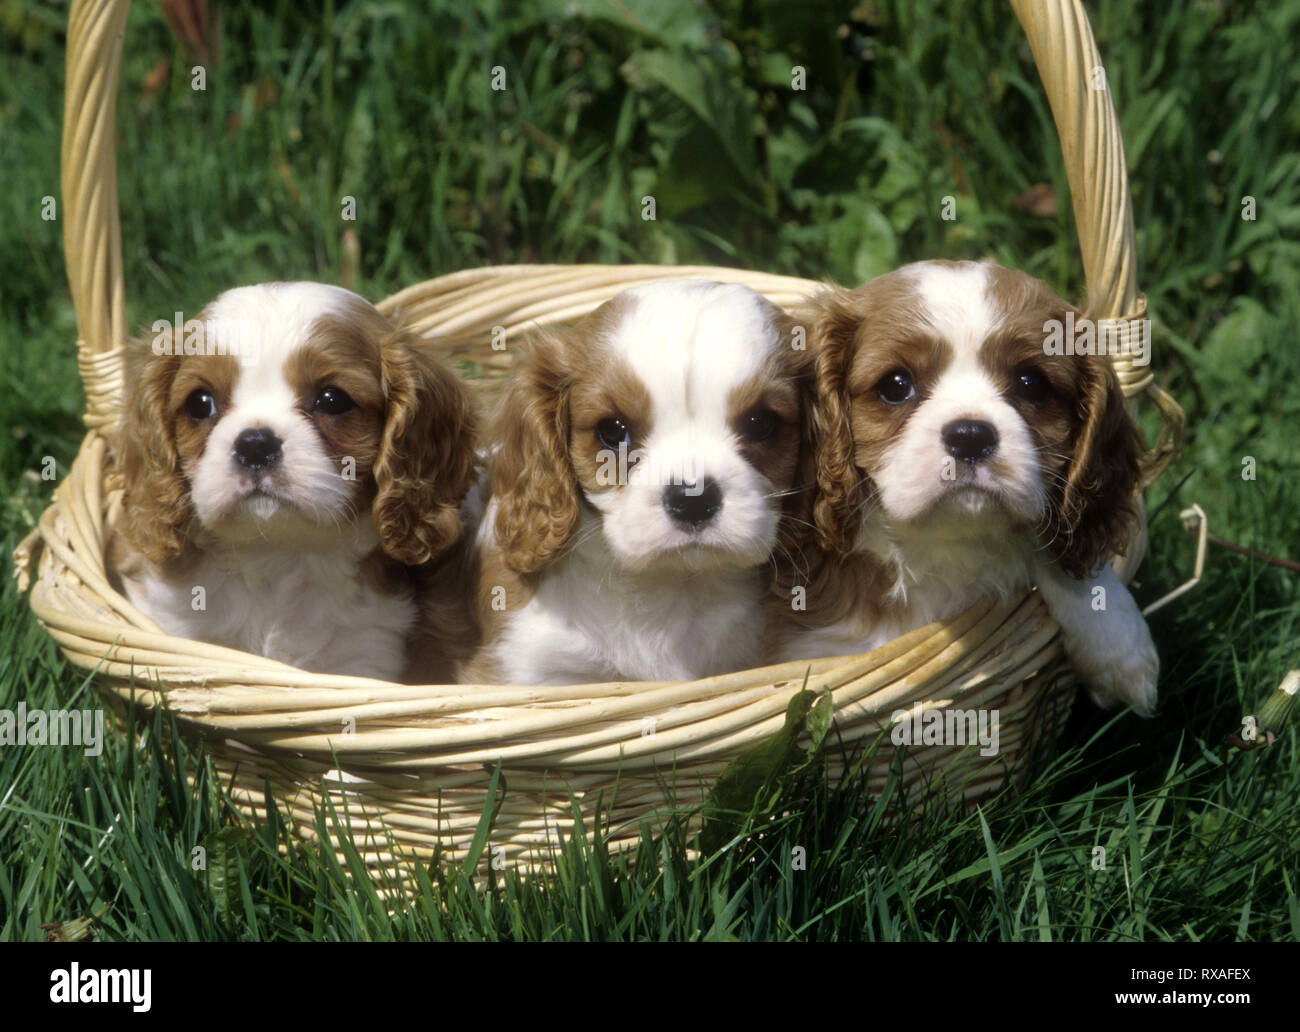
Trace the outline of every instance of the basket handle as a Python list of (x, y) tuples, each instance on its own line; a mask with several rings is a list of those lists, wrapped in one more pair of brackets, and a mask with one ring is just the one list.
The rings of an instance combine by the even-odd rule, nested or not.
[(67, 38), (65, 104), (61, 156), (61, 182), (65, 260), (82, 353), (100, 354), (121, 346), (127, 338), (115, 150), (115, 112), (121, 51), (129, 0), (73, 0)]
[(1101, 60), (1087, 17), (1079, 0), (1009, 0), (1025, 32), (1053, 114), (1066, 167), (1091, 307), (1101, 319), (1132, 316), (1139, 305), (1136, 283), (1136, 253), (1134, 225), (1121, 134)]
[[(1146, 332), (1146, 298), (1137, 292), (1135, 231), (1122, 138), (1108, 82), (1081, 0), (1008, 0), (1024, 30), (1053, 114), (1066, 169), (1088, 291), (1090, 314), (1097, 319), (1115, 320), (1116, 340), (1122, 346)], [(1159, 437), (1144, 460), (1143, 485), (1149, 485), (1181, 453), (1186, 419), (1178, 403), (1154, 382), (1148, 346), (1144, 365), (1135, 365), (1133, 351), (1124, 346), (1122, 353), (1109, 355), (1125, 393), (1130, 398), (1143, 391), (1155, 406), (1163, 423)]]
[[(99, 428), (113, 423), (122, 393), (117, 350), (127, 339), (115, 149), (115, 110), (121, 51), (130, 0), (72, 0), (68, 31), (64, 130), (61, 151), (65, 260), (79, 334), (79, 366), (87, 397), (86, 423)], [(1116, 319), (1132, 330), (1145, 315), (1145, 302), (1136, 289), (1134, 225), (1119, 126), (1089, 22), (1079, 0), (1009, 0), (1026, 34), (1054, 116), (1064, 157), (1093, 313), (1098, 317)], [(1181, 409), (1154, 384), (1148, 367), (1135, 367), (1128, 355), (1112, 356), (1126, 395), (1147, 391), (1167, 424), (1148, 462), (1148, 482), (1174, 457), (1181, 442)]]
[[(125, 339), (124, 291), (115, 153), (115, 110), (121, 51), (130, 0), (72, 0), (67, 41), (65, 113), (62, 141), (62, 182), (65, 258), (79, 335), (95, 354), (119, 346)], [(1026, 34), (1053, 113), (1065, 159), (1088, 287), (1103, 317), (1132, 315), (1137, 303), (1134, 230), (1120, 131), (1108, 88), (1093, 89), (1092, 75), (1102, 64), (1080, 0), (1009, 0)]]

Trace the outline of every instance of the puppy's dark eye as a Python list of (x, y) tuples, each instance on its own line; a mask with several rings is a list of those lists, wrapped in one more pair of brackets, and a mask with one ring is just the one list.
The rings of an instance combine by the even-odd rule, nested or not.
[(331, 415), (340, 415), (355, 408), (355, 403), (346, 392), (339, 388), (332, 386), (326, 386), (319, 391), (314, 402), (314, 410)]
[(1025, 367), (1017, 371), (1014, 390), (1017, 397), (1027, 402), (1036, 404), (1046, 400), (1051, 393), (1051, 383), (1038, 369), (1031, 367)]
[(607, 418), (599, 422), (594, 429), (598, 439), (605, 447), (616, 450), (622, 445), (630, 443), (630, 433), (628, 427), (622, 420), (615, 418)]
[(740, 434), (745, 440), (755, 443), (764, 441), (772, 437), (780, 425), (779, 419), (775, 413), (769, 409), (760, 408), (751, 411), (741, 418)]
[(892, 405), (902, 404), (916, 396), (915, 386), (910, 374), (905, 369), (895, 369), (886, 374), (876, 385), (877, 392), (882, 401)]
[(184, 403), (184, 407), (188, 416), (196, 421), (203, 421), (213, 417), (217, 414), (217, 407), (214, 396), (206, 389), (200, 388), (191, 392), (187, 397)]

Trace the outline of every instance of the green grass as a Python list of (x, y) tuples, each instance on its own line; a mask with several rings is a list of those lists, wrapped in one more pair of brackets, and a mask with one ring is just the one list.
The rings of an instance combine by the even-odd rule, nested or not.
[[(707, 262), (852, 282), (917, 257), (993, 257), (1077, 295), (1083, 287), (1058, 144), (1022, 38), (998, 0), (879, 0), (848, 21), (848, 4), (579, 2), (492, 4), (335, 2), (323, 18), (286, 2), (222, 5), (221, 55), (202, 94), (188, 88), (192, 63), (151, 3), (135, 3), (127, 35), (117, 129), (130, 324), (198, 306), (227, 286), (271, 278), (341, 279), (374, 299), (435, 274), (498, 261)], [(433, 870), (414, 897), (392, 906), (328, 854), (287, 842), (282, 826), (241, 824), (196, 753), (171, 745), (162, 718), (111, 739), (97, 760), (70, 749), (0, 748), (0, 939), (41, 939), (41, 924), (91, 916), (93, 934), (105, 939), (704, 939), (1300, 939), (1300, 757), (1293, 727), (1268, 751), (1228, 754), (1219, 743), (1300, 659), (1298, 575), (1214, 550), (1198, 589), (1151, 620), (1163, 661), (1160, 717), (1148, 722), (1077, 706), (1055, 761), (1027, 784), (963, 813), (928, 804), (922, 820), (886, 830), (887, 805), (811, 778), (756, 835), (724, 853), (689, 861), (680, 827), (644, 840), (630, 859), (572, 842), (550, 882), (500, 874), (481, 892), (457, 866)], [(1188, 411), (1187, 453), (1148, 493), (1152, 540), (1135, 592), (1144, 603), (1179, 585), (1191, 569), (1193, 543), (1177, 521), (1183, 506), (1201, 503), (1216, 533), (1257, 550), (1299, 558), (1300, 462), (1290, 436), (1300, 417), (1300, 107), (1300, 0), (1254, 2), (1088, 2), (1124, 130), (1139, 234), (1140, 281), (1156, 323), (1155, 376)], [(34, 0), (0, 0), (0, 276), (1, 538), (6, 555), (36, 521), (54, 486), (38, 474), (47, 455), (63, 476), (82, 436), (72, 316), (62, 264), (61, 224), (40, 219), (41, 197), (57, 196), (64, 9)], [(89, 706), (94, 688), (60, 657), (7, 577), (0, 591), (0, 708)], [(1056, 190), (1058, 215), (1034, 216), (1010, 202), (1038, 182)], [(357, 198), (357, 222), (340, 220), (343, 196)], [(642, 196), (656, 197), (658, 220), (640, 219)], [(789, 89), (792, 66), (807, 69), (807, 90)], [(505, 68), (509, 90), (490, 90), (492, 67)], [(957, 220), (938, 218), (943, 197), (956, 197)], [(169, 75), (152, 93), (143, 84), (162, 63)], [(1244, 196), (1256, 198), (1257, 220), (1241, 219)], [(192, 870), (195, 847), (206, 850), (207, 872)], [(792, 869), (794, 847), (806, 849), (807, 870)], [(1242, 479), (1243, 458), (1255, 458), (1256, 480)]]

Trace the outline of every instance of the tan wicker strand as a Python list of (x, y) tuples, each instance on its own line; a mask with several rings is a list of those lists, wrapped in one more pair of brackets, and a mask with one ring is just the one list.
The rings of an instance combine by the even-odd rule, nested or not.
[[(659, 829), (680, 810), (697, 814), (714, 779), (737, 755), (781, 728), (788, 699), (804, 686), (831, 691), (837, 722), (827, 764), (836, 778), (862, 766), (873, 792), (883, 789), (899, 759), (890, 745), (854, 761), (848, 753), (878, 745), (897, 711), (990, 708), (1000, 712), (1001, 754), (982, 758), (975, 747), (912, 745), (901, 757), (909, 791), (943, 790), (956, 802), (995, 790), (1050, 749), (1070, 711), (1074, 690), (1053, 623), (1035, 592), (1005, 603), (986, 603), (948, 621), (919, 629), (869, 654), (739, 672), (689, 683), (619, 683), (552, 688), (500, 685), (412, 686), (306, 672), (235, 650), (169, 637), (117, 592), (103, 564), (107, 536), (120, 509), (120, 484), (112, 463), (112, 431), (130, 386), (121, 379), (125, 316), (114, 147), (114, 105), (128, 0), (74, 0), (70, 14), (62, 162), (66, 262), (78, 329), (78, 366), (86, 391), (88, 436), (39, 526), (15, 551), (16, 572), (36, 615), (75, 666), (94, 671), (105, 700), (120, 717), (130, 704), (169, 708), (185, 733), (202, 739), (224, 786), (248, 816), (264, 819), (269, 797), (306, 843), (317, 842), (316, 810), (331, 803), (376, 877), (413, 860), (460, 859), (469, 848), (486, 804), (491, 767), (503, 763), (498, 815), (489, 843), (513, 861), (548, 866), (558, 838), (573, 834), (576, 798), (588, 836), (596, 833), (597, 803), (611, 850), (636, 846), (643, 828)], [(1100, 59), (1077, 0), (1010, 0), (1026, 31), (1061, 136), (1090, 296), (1098, 316), (1117, 320), (1120, 342), (1143, 330), (1145, 303), (1136, 288), (1133, 230), (1122, 147), (1109, 91), (1089, 88)], [(487, 390), (511, 367), (511, 349), (493, 350), (493, 339), (576, 319), (627, 286), (668, 278), (697, 277), (744, 283), (781, 305), (793, 305), (821, 284), (793, 277), (716, 267), (518, 265), (466, 270), (412, 285), (379, 303), (446, 356), (472, 363), (476, 388)], [(1166, 426), (1149, 459), (1148, 477), (1166, 466), (1181, 440), (1182, 412), (1142, 367), (1119, 355), (1116, 367), (1126, 394), (1151, 397)], [(1130, 574), (1142, 552), (1144, 535), (1122, 566)], [(332, 827), (321, 845), (339, 848)]]

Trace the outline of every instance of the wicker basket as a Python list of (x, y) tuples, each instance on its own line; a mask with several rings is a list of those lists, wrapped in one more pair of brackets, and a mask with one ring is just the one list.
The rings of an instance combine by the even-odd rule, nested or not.
[[(35, 572), (31, 608), (74, 665), (93, 672), (110, 703), (170, 707), (187, 733), (201, 737), (236, 801), (250, 814), (263, 814), (265, 785), (300, 835), (310, 838), (320, 800), (344, 801), (356, 846), (371, 865), (390, 863), (392, 846), (401, 857), (464, 856), (487, 802), (492, 768), (500, 761), (505, 788), (489, 838), (495, 856), (547, 863), (545, 846), (573, 828), (576, 798), (590, 835), (599, 798), (608, 848), (624, 848), (665, 816), (670, 793), (679, 812), (699, 806), (717, 775), (741, 753), (777, 732), (810, 664), (794, 663), (683, 683), (617, 683), (555, 688), (462, 685), (413, 687), (360, 678), (312, 674), (257, 656), (168, 636), (116, 592), (105, 578), (104, 543), (121, 504), (108, 437), (122, 403), (122, 348), (126, 331), (114, 145), (115, 94), (128, 0), (77, 0), (70, 15), (62, 170), (66, 260), (79, 329), (79, 368), (86, 389), (88, 435), (38, 528), (16, 551), (17, 574), (24, 589)], [(975, 747), (913, 746), (907, 752), (905, 777), (925, 782), (946, 769), (952, 791), (971, 797), (997, 787), (1058, 735), (1075, 693), (1053, 623), (1034, 591), (1009, 604), (984, 604), (948, 621), (922, 628), (866, 655), (814, 661), (808, 686), (832, 692), (838, 739), (851, 746), (875, 741), (895, 710), (914, 704), (999, 709), (1001, 754), (981, 761)], [(1134, 234), (1121, 139), (1099, 57), (1078, 0), (1012, 0), (1046, 87), (1064, 152), (1090, 295), (1101, 316), (1134, 321), (1146, 314), (1135, 284)], [(441, 353), (478, 362), (489, 379), (505, 371), (512, 356), (489, 345), (493, 326), (513, 332), (578, 318), (625, 287), (663, 278), (702, 277), (747, 284), (780, 305), (796, 302), (819, 285), (800, 279), (722, 268), (512, 266), (469, 270), (411, 286), (379, 306), (404, 318)], [(1166, 425), (1148, 461), (1148, 483), (1177, 451), (1183, 413), (1142, 368), (1115, 360), (1126, 395), (1148, 394)], [(1129, 575), (1141, 557), (1146, 531), (1120, 566)], [(879, 784), (894, 753), (888, 748), (870, 771)], [(844, 767), (838, 748), (829, 759), (832, 776)]]

